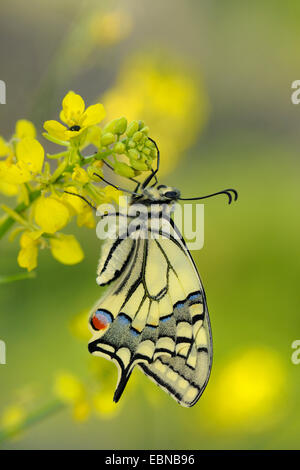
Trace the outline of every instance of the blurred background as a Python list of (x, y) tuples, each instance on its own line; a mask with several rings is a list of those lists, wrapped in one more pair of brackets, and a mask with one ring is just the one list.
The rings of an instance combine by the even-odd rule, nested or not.
[[(16, 119), (31, 119), (40, 132), (45, 119), (57, 119), (62, 97), (71, 89), (82, 95), (89, 104), (99, 101), (104, 103), (109, 119), (124, 115), (129, 119), (143, 119), (160, 147), (162, 162), (161, 182), (180, 188), (184, 197), (203, 195), (230, 187), (238, 189), (239, 201), (229, 207), (221, 196), (205, 202), (205, 242), (202, 251), (193, 253), (206, 290), (214, 340), (214, 360), (211, 379), (200, 401), (190, 409), (182, 408), (136, 369), (119, 405), (111, 403), (116, 377), (116, 367), (106, 360), (89, 357), (87, 349), (86, 313), (103, 291), (95, 284), (95, 272), (101, 245), (93, 230), (72, 227), (85, 251), (85, 261), (74, 267), (60, 265), (46, 251), (40, 254), (37, 278), (0, 285), (0, 338), (7, 344), (7, 365), (0, 365), (0, 418), (3, 429), (30, 416), (30, 425), (16, 435), (3, 439), (2, 447), (10, 449), (216, 449), (281, 449), (299, 448), (300, 417), (300, 367), (291, 363), (292, 341), (300, 339), (299, 254), (299, 189), (300, 108), (291, 103), (291, 83), (300, 78), (298, 51), (300, 16), (300, 2), (261, 1), (179, 0), (76, 1), (66, 0), (2, 0), (0, 22), (0, 77), (7, 85), (7, 104), (0, 106), (0, 134), (7, 138), (13, 133)], [(16, 259), (18, 245), (7, 238), (0, 243), (1, 276), (20, 272)]]

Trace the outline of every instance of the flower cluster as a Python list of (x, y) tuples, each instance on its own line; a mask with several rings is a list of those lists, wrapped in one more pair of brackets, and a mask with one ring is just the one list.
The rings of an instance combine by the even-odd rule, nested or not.
[[(17, 222), (17, 226), (11, 231), (10, 240), (20, 235), (20, 250), (18, 256), (18, 265), (31, 271), (37, 267), (38, 252), (40, 248), (49, 248), (54, 258), (62, 263), (70, 265), (80, 262), (84, 256), (83, 250), (74, 235), (60, 232), (75, 216), (78, 226), (95, 227), (95, 221), (92, 207), (107, 202), (117, 202), (121, 192), (111, 186), (101, 186), (102, 168), (105, 164), (118, 174), (130, 178), (138, 176), (144, 171), (150, 170), (157, 155), (155, 146), (148, 136), (149, 130), (141, 120), (128, 123), (124, 117), (110, 121), (103, 128), (99, 125), (105, 117), (105, 111), (103, 105), (99, 103), (86, 107), (84, 101), (80, 95), (71, 91), (63, 98), (59, 121), (49, 120), (44, 123), (45, 132), (43, 136), (48, 140), (64, 147), (63, 151), (53, 155), (47, 154), (38, 139), (36, 129), (30, 121), (22, 120), (17, 122), (15, 131), (9, 142), (0, 137), (0, 192), (7, 196), (17, 198), (18, 204), (14, 210), (4, 204), (0, 207), (7, 213), (7, 217), (0, 223), (0, 238)], [(84, 155), (86, 147), (95, 147), (92, 155)]]

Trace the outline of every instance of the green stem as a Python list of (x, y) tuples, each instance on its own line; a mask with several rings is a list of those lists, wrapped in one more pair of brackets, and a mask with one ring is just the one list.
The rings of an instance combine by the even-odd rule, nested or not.
[[(15, 212), (20, 214), (28, 208), (30, 204), (36, 200), (40, 195), (41, 194), (41, 190), (37, 190), (30, 193), (29, 194), (29, 205), (27, 205), (23, 202), (18, 205), (14, 210)], [(9, 216), (4, 219), (0, 226), (0, 239), (5, 235), (8, 230), (12, 227), (15, 221), (12, 217)]]
[(36, 272), (34, 271), (30, 272), (25, 272), (12, 275), (0, 275), (0, 285), (3, 284), (14, 282), (19, 280), (35, 278), (36, 276)]
[(35, 424), (40, 422), (49, 417), (55, 414), (59, 411), (65, 408), (65, 404), (58, 400), (54, 400), (45, 406), (29, 414), (25, 420), (20, 424), (4, 430), (0, 431), (0, 445), (4, 443), (7, 440), (15, 436), (29, 428)]

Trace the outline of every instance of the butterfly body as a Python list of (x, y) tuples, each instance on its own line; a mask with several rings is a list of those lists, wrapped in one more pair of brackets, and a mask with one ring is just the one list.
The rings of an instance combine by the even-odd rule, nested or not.
[[(210, 375), (212, 359), (212, 338), (205, 293), (196, 267), (181, 235), (175, 225), (171, 217), (180, 194), (178, 190), (161, 185), (156, 187), (143, 188), (141, 192), (132, 196), (128, 210), (120, 209), (114, 220), (113, 230), (116, 236), (106, 240), (103, 246), (97, 272), (97, 283), (101, 286), (111, 284), (105, 294), (96, 305), (90, 317), (90, 328), (93, 336), (89, 344), (90, 353), (112, 360), (117, 366), (119, 373), (114, 399), (118, 401), (135, 366), (139, 367), (145, 374), (183, 406), (191, 406), (195, 404), (204, 390)], [(114, 215), (107, 213), (102, 215), (103, 220)]]

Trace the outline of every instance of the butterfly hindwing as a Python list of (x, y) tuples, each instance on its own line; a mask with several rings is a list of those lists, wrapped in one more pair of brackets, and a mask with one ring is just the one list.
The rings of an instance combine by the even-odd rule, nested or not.
[(107, 241), (99, 265), (97, 282), (102, 285), (115, 281), (114, 285), (98, 303), (91, 316), (91, 325), (94, 335), (89, 346), (90, 352), (114, 360), (119, 370), (118, 380), (114, 400), (118, 401), (135, 365), (139, 365), (143, 372), (174, 398), (183, 406), (192, 406), (198, 399), (203, 391), (208, 380), (211, 366), (212, 350), (210, 326), (204, 291), (193, 261), (181, 237), (173, 224), (170, 228), (171, 235), (164, 233), (168, 222), (166, 218), (164, 225), (155, 238), (131, 237)]

